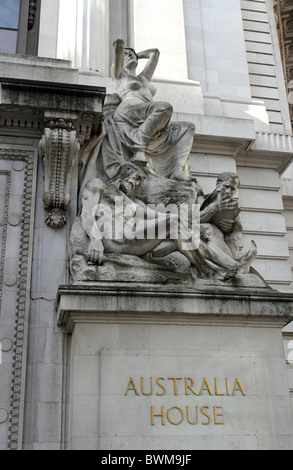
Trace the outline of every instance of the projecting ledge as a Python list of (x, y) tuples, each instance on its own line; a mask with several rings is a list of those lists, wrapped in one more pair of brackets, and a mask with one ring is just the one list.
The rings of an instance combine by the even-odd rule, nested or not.
[(203, 325), (222, 325), (231, 326), (235, 325), (271, 327), (282, 328), (293, 319), (293, 295), (282, 293), (268, 289), (262, 289), (221, 287), (197, 289), (192, 286), (134, 285), (120, 283), (95, 285), (59, 286), (56, 302), (57, 324), (67, 333), (72, 333), (75, 323), (105, 323)]

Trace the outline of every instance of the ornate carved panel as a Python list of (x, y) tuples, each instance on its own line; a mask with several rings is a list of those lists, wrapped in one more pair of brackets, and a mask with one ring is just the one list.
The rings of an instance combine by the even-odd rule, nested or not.
[(73, 164), (80, 147), (77, 139), (76, 132), (71, 124), (62, 121), (58, 124), (53, 122), (52, 128), (46, 128), (40, 144), (40, 148), (44, 156), (45, 180), (45, 186), (44, 203), (45, 207), (48, 211), (45, 220), (48, 225), (54, 228), (63, 227), (66, 222), (66, 211), (70, 203), (70, 190), (71, 176)]
[(0, 244), (1, 248), (0, 271), (0, 320), (1, 332), (5, 332), (5, 338), (0, 338), (8, 347), (2, 353), (2, 361), (0, 365), (2, 369), (0, 391), (0, 407), (6, 417), (0, 423), (0, 442), (8, 441), (8, 449), (20, 449), (22, 441), (22, 426), (25, 384), (27, 327), (30, 301), (29, 292), (31, 269), (30, 271), (33, 230), (36, 163), (37, 159), (34, 150), (22, 150), (18, 148), (6, 148), (0, 146)]
[(47, 211), (46, 223), (55, 228), (62, 227), (66, 222), (66, 214), (70, 201), (70, 187), (72, 168), (80, 147), (87, 144), (101, 132), (102, 106), (105, 95), (105, 88), (76, 85), (67, 85), (59, 83), (26, 80), (28, 79), (0, 78), (0, 134), (9, 135), (17, 137), (31, 137), (40, 139), (40, 149), (43, 155), (45, 174), (44, 203)]

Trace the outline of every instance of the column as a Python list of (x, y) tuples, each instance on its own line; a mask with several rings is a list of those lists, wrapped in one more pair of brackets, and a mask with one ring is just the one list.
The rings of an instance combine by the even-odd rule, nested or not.
[(60, 2), (59, 11), (58, 41), (57, 46), (57, 58), (64, 59), (72, 61), (72, 67), (82, 69), (86, 69), (97, 70), (104, 75), (108, 75), (109, 71), (109, 0), (64, 0)]

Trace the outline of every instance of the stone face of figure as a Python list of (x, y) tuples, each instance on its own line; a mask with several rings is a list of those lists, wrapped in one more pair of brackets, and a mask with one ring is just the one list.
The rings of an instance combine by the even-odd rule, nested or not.
[(130, 68), (135, 64), (135, 68), (137, 67), (138, 63), (138, 59), (137, 55), (133, 49), (131, 48), (124, 48), (124, 67), (125, 69)]
[(134, 169), (134, 170), (127, 173), (121, 180), (119, 187), (120, 190), (127, 195), (130, 195), (135, 189), (137, 187), (143, 182), (146, 177), (146, 174), (138, 169)]
[(232, 173), (222, 173), (218, 178), (216, 186), (216, 191), (218, 191), (222, 199), (230, 197), (231, 198), (234, 196), (239, 186), (239, 179), (237, 175)]

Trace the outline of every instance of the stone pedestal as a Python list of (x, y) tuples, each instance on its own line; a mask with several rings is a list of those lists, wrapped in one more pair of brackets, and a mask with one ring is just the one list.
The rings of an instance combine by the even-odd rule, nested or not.
[(206, 286), (201, 288), (144, 284), (98, 283), (91, 286), (60, 286), (57, 300), (57, 321), (68, 339), (64, 391), (66, 399), (63, 427), (65, 449), (144, 450), (281, 449), (293, 449), (293, 420), (282, 340), (281, 329), (292, 317), (293, 296), (279, 293), (266, 288), (259, 289)]

